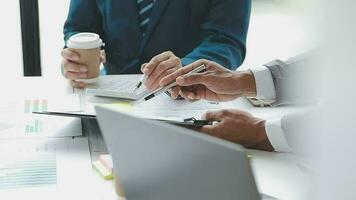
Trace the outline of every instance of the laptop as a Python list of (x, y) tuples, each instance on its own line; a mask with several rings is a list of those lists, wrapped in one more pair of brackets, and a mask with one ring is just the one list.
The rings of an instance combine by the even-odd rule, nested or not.
[(261, 200), (258, 192), (246, 153), (243, 148), (236, 144), (225, 141), (184, 128), (163, 122), (137, 118), (130, 115), (111, 110), (109, 107), (97, 106), (96, 109), (98, 121), (108, 148), (113, 158), (114, 169), (120, 178), (120, 182), (124, 191), (126, 199), (131, 200), (233, 200)]

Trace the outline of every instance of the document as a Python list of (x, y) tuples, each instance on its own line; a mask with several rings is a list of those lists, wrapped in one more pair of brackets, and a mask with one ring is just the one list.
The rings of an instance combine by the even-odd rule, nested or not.
[(152, 119), (173, 120), (177, 120), (181, 121), (187, 118), (193, 117), (197, 119), (201, 119), (201, 116), (205, 113), (210, 110), (218, 110), (222, 108), (220, 104), (216, 102), (211, 102), (203, 100), (201, 101), (191, 102), (184, 100), (174, 100), (164, 94), (163, 94), (149, 101), (137, 104), (128, 102), (123, 102), (113, 103), (109, 106), (117, 110), (122, 112), (126, 112), (137, 116), (143, 118)]
[(91, 166), (91, 162), (88, 145), (88, 140), (85, 138), (67, 138), (65, 139), (38, 139), (34, 140), (30, 139), (20, 140), (4, 140), (0, 141), (0, 193), (1, 199), (66, 199), (96, 199), (94, 184), (95, 178)]
[(20, 115), (16, 114), (12, 115), (8, 115), (0, 114), (0, 139), (9, 139), (32, 138), (56, 138), (61, 137), (82, 136), (81, 120), (77, 118), (66, 118), (55, 116), (48, 116), (26, 115)]
[(0, 139), (12, 138), (45, 137), (57, 137), (78, 136), (82, 135), (81, 124), (80, 119), (74, 118), (64, 118), (56, 116), (43, 116), (35, 115), (31, 112), (37, 112), (46, 111), (50, 109), (63, 110), (77, 111), (81, 109), (80, 106), (79, 96), (75, 95), (57, 95), (53, 96), (45, 97), (38, 96), (29, 98), (25, 97), (20, 99), (9, 99), (9, 98), (0, 105)]
[(134, 91), (135, 86), (136, 86), (139, 79), (139, 76), (135, 75), (111, 75), (109, 76), (99, 77), (97, 82), (88, 86), (86, 90), (87, 95), (88, 94), (92, 94), (97, 96), (108, 97), (131, 100), (137, 100), (143, 97), (149, 93), (150, 92), (144, 88), (146, 87), (141, 87), (138, 91)]

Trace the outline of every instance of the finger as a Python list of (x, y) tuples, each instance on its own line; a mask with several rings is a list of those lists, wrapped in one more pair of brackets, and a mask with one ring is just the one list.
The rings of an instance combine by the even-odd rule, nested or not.
[(82, 82), (78, 82), (73, 80), (69, 83), (71, 83), (72, 87), (77, 88), (85, 88), (85, 84)]
[(216, 81), (214, 77), (206, 72), (205, 73), (195, 74), (189, 74), (181, 76), (176, 79), (178, 85), (183, 86), (189, 86), (196, 85), (200, 84), (205, 86), (209, 86), (215, 83), (215, 81)]
[(168, 51), (158, 55), (151, 59), (151, 60), (144, 69), (143, 72), (145, 74), (148, 76), (150, 76), (150, 75), (158, 65), (162, 62), (168, 60), (171, 56), (175, 55), (173, 53)]
[(179, 94), (184, 98), (187, 100), (192, 100), (190, 101), (196, 100), (196, 94), (194, 92), (190, 91), (188, 91), (183, 89), (181, 90), (180, 90)]
[(152, 90), (156, 89), (160, 87), (164, 87), (165, 86), (160, 86), (159, 81), (162, 78), (168, 75), (174, 71), (176, 70), (174, 69), (170, 69), (166, 71), (162, 74), (160, 76), (152, 85), (148, 85), (147, 82), (148, 78), (146, 81), (146, 88), (150, 90)]
[(204, 59), (200, 60), (199, 60), (178, 70), (163, 79), (162, 78), (161, 84), (166, 85), (176, 80), (176, 78), (177, 78), (190, 72), (196, 68), (200, 67), (202, 64), (206, 64), (207, 62), (207, 60), (202, 60)]
[[(146, 82), (146, 87), (149, 88), (160, 86), (160, 80), (168, 75), (172, 73), (176, 70), (177, 64), (176, 60), (168, 60), (159, 64), (156, 68), (147, 79)], [(164, 84), (163, 86), (165, 86)]]
[(177, 99), (179, 95), (180, 91), (180, 87), (178, 86), (174, 87), (171, 89), (171, 98), (173, 99)]
[(200, 100), (205, 98), (205, 90), (206, 90), (204, 86), (200, 85), (195, 85), (197, 86), (181, 87), (180, 94), (182, 97), (188, 100), (195, 101)]
[(67, 48), (68, 49), (63, 49), (61, 53), (62, 57), (68, 60), (73, 61), (78, 61), (80, 57), (81, 56), (77, 53)]
[(205, 125), (207, 126), (203, 126), (200, 130), (202, 132), (209, 135), (214, 136), (219, 136), (219, 132), (221, 131), (219, 126), (217, 125)]
[(141, 71), (143, 74), (145, 67), (146, 69), (146, 67), (148, 63), (145, 63), (141, 65)]
[(209, 111), (205, 113), (202, 117), (204, 119), (210, 121), (216, 121), (218, 122), (223, 121), (224, 117), (226, 116), (228, 111), (226, 110), (221, 110), (219, 111)]
[(101, 61), (104, 65), (107, 61), (106, 56), (106, 54), (105, 50), (102, 50), (101, 53)]
[(87, 78), (87, 73), (79, 73), (69, 72), (70, 71), (64, 73), (64, 77), (70, 80), (84, 79)]
[(75, 63), (68, 60), (64, 60), (63, 63), (64, 68), (66, 71), (79, 73), (83, 73), (88, 72), (88, 70), (87, 66)]

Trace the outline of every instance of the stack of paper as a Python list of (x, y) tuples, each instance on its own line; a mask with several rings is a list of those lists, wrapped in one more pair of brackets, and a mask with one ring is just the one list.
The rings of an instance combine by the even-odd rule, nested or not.
[(80, 111), (80, 103), (79, 96), (68, 93), (54, 88), (48, 87), (48, 82), (33, 79), (19, 83), (18, 88), (5, 88), (5, 94), (1, 97), (0, 110), (0, 195), (1, 199), (82, 199), (101, 199), (96, 193), (87, 191), (95, 191), (95, 177), (91, 166), (91, 162), (87, 138), (82, 137), (82, 128), (80, 119), (63, 117), (35, 115), (31, 112), (37, 112), (46, 111), (52, 109), (68, 111)]
[(62, 139), (35, 139), (3, 140), (0, 141), (0, 192), (1, 199), (76, 199), (74, 197), (89, 197), (88, 192), (94, 189), (94, 177), (90, 165), (90, 156), (88, 148), (88, 140), (85, 138), (66, 138)]

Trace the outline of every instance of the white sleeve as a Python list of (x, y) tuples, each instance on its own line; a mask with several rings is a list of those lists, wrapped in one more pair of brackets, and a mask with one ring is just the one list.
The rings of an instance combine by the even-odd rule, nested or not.
[(267, 136), (270, 142), (276, 151), (281, 152), (292, 152), (292, 150), (289, 145), (284, 134), (283, 129), (282, 131), (281, 120), (279, 119), (277, 120), (267, 120), (265, 124), (265, 128)]
[(275, 87), (271, 72), (270, 71), (267, 67), (263, 66), (259, 66), (261, 67), (253, 68), (251, 70), (255, 78), (257, 94), (257, 99), (266, 100), (275, 100), (276, 98), (276, 94)]

